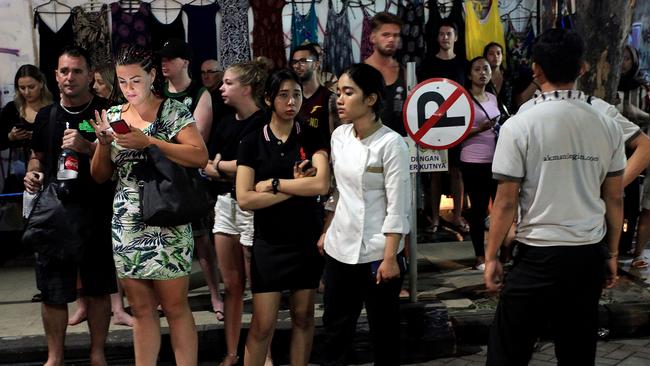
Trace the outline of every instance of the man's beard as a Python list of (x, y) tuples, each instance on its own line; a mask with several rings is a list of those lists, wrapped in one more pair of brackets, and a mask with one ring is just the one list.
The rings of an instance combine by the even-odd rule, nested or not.
[(312, 76), (313, 78), (314, 70), (308, 69), (301, 75), (303, 76), (299, 76), (301, 82), (305, 82), (311, 80)]
[(381, 55), (387, 57), (393, 57), (395, 54), (395, 50), (390, 50), (390, 51), (380, 47), (376, 47), (377, 52)]

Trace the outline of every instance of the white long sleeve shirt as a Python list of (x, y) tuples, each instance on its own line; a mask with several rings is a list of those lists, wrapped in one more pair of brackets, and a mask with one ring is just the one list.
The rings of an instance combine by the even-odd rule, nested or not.
[[(383, 259), (387, 233), (406, 234), (410, 231), (409, 213), (411, 201), (408, 158), (408, 148), (402, 137), (386, 126), (382, 126), (371, 135), (361, 140), (356, 137), (351, 123), (339, 127), (333, 132), (331, 142), (331, 155), (339, 196), (334, 216), (325, 238), (325, 250), (329, 256), (343, 263), (349, 264), (366, 263)], [(401, 238), (398, 252), (403, 249), (405, 241)]]

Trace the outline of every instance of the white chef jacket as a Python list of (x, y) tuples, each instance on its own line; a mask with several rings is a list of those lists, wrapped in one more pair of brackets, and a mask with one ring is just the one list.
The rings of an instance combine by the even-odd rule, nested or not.
[[(411, 198), (407, 145), (401, 136), (386, 126), (382, 126), (371, 135), (361, 140), (356, 137), (352, 123), (340, 126), (332, 133), (331, 146), (331, 156), (339, 197), (334, 216), (325, 238), (325, 250), (328, 255), (340, 262), (348, 264), (366, 263), (383, 259), (384, 253), (386, 233), (408, 234), (410, 229), (409, 214)], [(404, 237), (401, 238), (398, 252), (404, 248)]]

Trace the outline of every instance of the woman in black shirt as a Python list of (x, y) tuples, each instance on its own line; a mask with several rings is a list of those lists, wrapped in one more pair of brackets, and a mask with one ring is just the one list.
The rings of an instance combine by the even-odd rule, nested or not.
[(242, 209), (254, 210), (255, 237), (252, 249), (251, 272), (251, 283), (253, 295), (253, 317), (246, 345), (245, 364), (254, 365), (264, 365), (266, 351), (274, 330), (281, 298), (281, 290), (291, 290), (290, 300), (292, 323), (291, 365), (306, 365), (309, 359), (314, 329), (314, 295), (319, 283), (323, 262), (317, 248), (317, 243), (322, 227), (322, 214), (316, 196), (329, 193), (329, 170), (327, 145), (315, 128), (297, 123), (294, 119), (300, 109), (302, 101), (302, 87), (296, 74), (289, 70), (279, 70), (270, 76), (266, 83), (265, 100), (272, 112), (271, 121), (261, 129), (248, 135), (240, 144), (238, 151), (236, 189), (238, 202)]
[(0, 150), (10, 148), (10, 161), (9, 173), (15, 176), (12, 182), (5, 182), (4, 191), (14, 193), (22, 190), (22, 177), (25, 173), (26, 164), (28, 160), (34, 120), (39, 110), (52, 102), (52, 95), (46, 86), (44, 74), (34, 65), (27, 64), (21, 66), (15, 74), (14, 83), (15, 96), (13, 101), (9, 102), (2, 110), (0, 117)]

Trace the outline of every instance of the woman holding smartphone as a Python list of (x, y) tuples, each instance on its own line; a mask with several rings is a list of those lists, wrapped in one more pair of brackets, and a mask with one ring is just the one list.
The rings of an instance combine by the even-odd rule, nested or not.
[(326, 339), (323, 355), (325, 364), (346, 364), (345, 355), (351, 344), (360, 311), (365, 303), (376, 364), (399, 365), (399, 295), (405, 263), (403, 252), (405, 235), (409, 233), (410, 185), (408, 167), (408, 149), (402, 137), (383, 124), (379, 118), (384, 103), (385, 87), (382, 73), (368, 64), (354, 64), (339, 77), (337, 107), (341, 121), (351, 122), (338, 127), (332, 134), (332, 163), (339, 196), (333, 219), (325, 234), (324, 246), (325, 256), (324, 322)]
[(52, 102), (52, 95), (46, 86), (44, 74), (34, 65), (27, 64), (21, 66), (16, 72), (14, 80), (14, 89), (15, 93), (14, 100), (9, 102), (2, 110), (0, 117), (0, 150), (11, 148), (9, 173), (16, 176), (13, 181), (5, 181), (4, 193), (14, 193), (23, 191), (22, 182), (29, 156), (29, 151), (34, 121), (37, 113), (42, 108)]
[[(292, 332), (290, 356), (292, 365), (307, 365), (311, 349), (314, 330), (314, 295), (319, 283), (322, 267), (322, 259), (318, 252), (317, 243), (322, 227), (322, 213), (315, 196), (325, 194), (329, 191), (329, 170), (327, 144), (316, 129), (294, 121), (302, 103), (302, 88), (298, 77), (292, 70), (278, 70), (267, 79), (264, 98), (271, 111), (270, 121), (262, 128), (250, 134), (242, 140), (238, 149), (236, 188), (237, 200), (241, 208), (254, 211), (255, 240), (252, 247), (251, 270), (251, 284), (253, 295), (253, 316), (246, 344), (245, 365), (263, 365), (268, 346), (274, 331), (281, 298), (281, 290), (291, 290), (290, 303), (292, 323)], [(305, 169), (309, 163), (314, 166), (310, 169)]]
[[(139, 46), (128, 46), (120, 50), (117, 59), (116, 72), (120, 88), (127, 102), (96, 114), (96, 119), (93, 123), (99, 141), (91, 165), (91, 174), (96, 181), (103, 182), (111, 178), (116, 171), (118, 179), (113, 208), (112, 232), (115, 263), (121, 285), (125, 289), (133, 314), (134, 322), (133, 327), (136, 365), (155, 365), (160, 347), (160, 327), (157, 307), (160, 303), (170, 327), (172, 348), (178, 365), (197, 365), (197, 335), (191, 310), (187, 299), (193, 247), (192, 229), (189, 224), (172, 227), (161, 227), (149, 226), (142, 221), (138, 181), (133, 171), (134, 166), (145, 159), (144, 147), (155, 145), (172, 161), (186, 167), (203, 168), (207, 162), (207, 150), (190, 112), (182, 103), (160, 97), (154, 92), (157, 88), (155, 63), (150, 52)], [(109, 132), (109, 121), (125, 120), (128, 132), (113, 126), (115, 133)]]
[(241, 328), (241, 321), (243, 309), (243, 297), (246, 279), (246, 264), (249, 250), (253, 243), (253, 212), (240, 209), (236, 199), (234, 181), (237, 169), (237, 149), (242, 138), (266, 124), (264, 112), (260, 108), (262, 101), (257, 97), (262, 95), (267, 75), (264, 62), (245, 62), (232, 65), (226, 69), (220, 89), (224, 104), (234, 108), (234, 113), (225, 116), (216, 126), (211, 136), (210, 156), (216, 156), (205, 168), (205, 174), (213, 180), (211, 186), (217, 195), (214, 226), (212, 230), (217, 254), (218, 265), (223, 278), (225, 294), (224, 308), (225, 312), (224, 323), (227, 353), (222, 363), (225, 366), (236, 364), (239, 358), (237, 352)]

